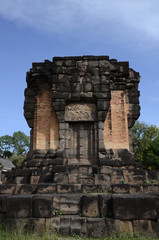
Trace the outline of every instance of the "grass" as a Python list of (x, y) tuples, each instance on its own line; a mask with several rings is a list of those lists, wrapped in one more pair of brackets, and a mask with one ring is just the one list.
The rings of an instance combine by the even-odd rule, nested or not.
[[(84, 240), (95, 240), (94, 238), (84, 238), (77, 236), (71, 237), (61, 236), (49, 231), (45, 231), (43, 234), (33, 233), (23, 233), (25, 232), (21, 229), (23, 228), (19, 228), (17, 232), (16, 230), (8, 231), (4, 230), (1, 226), (0, 229), (0, 240), (75, 240), (79, 239)], [(97, 240), (152, 240), (156, 239), (157, 238), (146, 237), (137, 235), (134, 237), (126, 235), (125, 236), (119, 237), (111, 237), (100, 239)]]

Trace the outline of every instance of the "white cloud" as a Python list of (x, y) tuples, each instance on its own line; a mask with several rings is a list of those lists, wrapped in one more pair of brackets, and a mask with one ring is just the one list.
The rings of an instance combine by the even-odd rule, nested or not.
[(71, 32), (76, 33), (82, 30), (89, 31), (89, 29), (95, 30), (100, 29), (108, 33), (115, 31), (120, 37), (123, 33), (125, 37), (128, 34), (137, 38), (136, 34), (143, 35), (157, 41), (159, 40), (159, 16), (158, 12), (159, 6), (159, 1), (157, 0), (150, 1), (150, 0), (86, 0), (1, 0), (0, 5), (0, 15), (9, 20), (24, 24), (28, 24), (39, 29), (48, 31), (59, 32)]

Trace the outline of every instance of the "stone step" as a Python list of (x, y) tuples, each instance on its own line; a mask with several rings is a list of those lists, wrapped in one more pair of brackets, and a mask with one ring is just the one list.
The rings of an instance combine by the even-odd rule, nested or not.
[(86, 194), (44, 194), (30, 195), (32, 194), (24, 195), (0, 195), (0, 213), (4, 214), (7, 218), (49, 218), (57, 216), (70, 215), (77, 215), (81, 217), (94, 218), (112, 218), (122, 220), (126, 220), (145, 219), (154, 220), (159, 219), (159, 195), (141, 194), (100, 194), (96, 195)]
[[(145, 183), (150, 184), (150, 183), (154, 184), (159, 183), (159, 172), (155, 171), (151, 171), (139, 168), (135, 168), (134, 166), (110, 167), (112, 166), (97, 166), (83, 165), (79, 166), (73, 165), (56, 165), (45, 165), (44, 161), (40, 161), (40, 163), (43, 166), (36, 167), (24, 168), (16, 169), (12, 171), (5, 174), (5, 179), (4, 183), (11, 184), (11, 183), (18, 184), (30, 184), (46, 183), (69, 184), (86, 184), (105, 185), (113, 183), (114, 184), (143, 184)], [(32, 160), (34, 163), (38, 163), (39, 161)]]
[(37, 184), (12, 184), (0, 185), (0, 194), (9, 194), (13, 195), (22, 194), (53, 194), (58, 193), (56, 194), (69, 193), (81, 193), (100, 194), (106, 193), (127, 194), (155, 194), (159, 193), (159, 184), (136, 184), (106, 184), (104, 185), (100, 184), (96, 185), (92, 184), (64, 184), (44, 183), (41, 183)]
[(39, 232), (43, 232), (46, 228), (51, 229), (65, 235), (77, 235), (82, 236), (103, 238), (115, 234), (119, 235), (124, 234), (133, 234), (140, 233), (145, 231), (150, 234), (154, 234), (159, 237), (159, 194), (152, 195), (148, 194), (84, 194), (24, 194), (18, 195), (0, 194), (0, 221), (3, 221), (6, 227), (12, 227), (13, 229), (17, 229), (21, 226), (28, 230)]
[[(108, 218), (95, 218), (81, 217), (78, 215), (65, 215), (61, 216), (56, 216), (48, 218), (32, 218), (34, 217), (28, 218), (9, 218), (7, 217), (2, 220), (7, 229), (19, 229), (26, 231), (26, 229), (29, 231), (41, 234), (47, 229), (48, 229), (54, 233), (58, 233), (64, 236), (57, 239), (63, 240), (70, 239), (74, 239), (82, 237), (92, 238), (103, 239), (114, 236), (125, 236), (126, 234), (132, 236), (145, 236), (151, 238), (144, 238), (147, 239), (158, 239), (159, 235), (159, 231), (158, 226), (159, 224), (157, 220), (142, 219), (140, 220), (123, 220)], [(65, 237), (70, 235), (74, 238)]]
[[(56, 156), (48, 158), (49, 157), (41, 157), (39, 158), (34, 156), (34, 157), (23, 162), (22, 167), (24, 168), (49, 166), (50, 165), (54, 166), (57, 165), (62, 165), (67, 164), (68, 166), (71, 165), (87, 165), (91, 166), (93, 164), (87, 159), (82, 159), (70, 158), (66, 158), (66, 157), (62, 155), (60, 156)], [(100, 153), (99, 156), (99, 161), (97, 164), (101, 163), (99, 164), (102, 166), (106, 166), (117, 167), (128, 166), (126, 167), (132, 166), (136, 167), (141, 168), (143, 167), (141, 163), (139, 162), (137, 162), (135, 158), (131, 156), (130, 151), (129, 153), (126, 149), (127, 153), (128, 154), (121, 156), (115, 155), (114, 153), (112, 154), (105, 154)]]
[(109, 173), (90, 174), (74, 173), (63, 172), (59, 173), (58, 172), (54, 173), (51, 171), (46, 170), (40, 173), (38, 170), (26, 175), (20, 175), (12, 176), (5, 178), (5, 184), (12, 184), (10, 183), (19, 184), (31, 184), (46, 183), (67, 184), (86, 184), (105, 185), (113, 183), (114, 184), (143, 184), (145, 183), (150, 184), (155, 184), (159, 183), (158, 177), (155, 179), (148, 178), (146, 173), (144, 174), (138, 175), (140, 174), (134, 174), (134, 171), (120, 170), (116, 170)]

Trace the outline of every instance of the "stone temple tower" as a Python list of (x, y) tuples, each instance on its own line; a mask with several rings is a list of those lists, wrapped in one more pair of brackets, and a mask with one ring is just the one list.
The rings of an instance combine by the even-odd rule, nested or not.
[(139, 73), (130, 68), (128, 62), (119, 62), (115, 59), (111, 59), (107, 56), (85, 56), (81, 57), (55, 57), (52, 62), (47, 60), (42, 63), (33, 63), (31, 70), (27, 74), (27, 87), (25, 92), (24, 115), (31, 130), (30, 139), (30, 149), (26, 159), (20, 167), (5, 174), (5, 182), (0, 187), (0, 221), (15, 228), (23, 220), (25, 229), (29, 229), (40, 232), (47, 228), (51, 229), (65, 235), (74, 235), (103, 238), (113, 234), (132, 233), (147, 233), (159, 236), (159, 172), (144, 169), (141, 163), (137, 162), (133, 154), (131, 130), (140, 113), (138, 84), (140, 79)]
[(57, 156), (62, 158), (65, 164), (88, 165), (86, 164), (97, 165), (111, 149), (126, 149), (131, 152), (132, 150), (131, 133), (131, 129), (135, 121), (139, 116), (139, 94), (138, 90), (139, 76), (140, 74), (129, 68), (129, 62), (118, 62), (114, 59), (109, 60), (108, 56), (86, 56), (82, 57), (55, 57), (52, 62), (46, 60), (44, 63), (33, 63), (33, 67), (27, 74), (27, 82), (28, 86), (25, 91), (25, 95), (24, 114), (29, 126), (31, 129), (31, 139), (30, 154), (45, 156), (56, 153)]

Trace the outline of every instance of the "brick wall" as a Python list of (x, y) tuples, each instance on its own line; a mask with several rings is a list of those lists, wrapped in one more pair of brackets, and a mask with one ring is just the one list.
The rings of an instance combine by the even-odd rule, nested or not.
[(107, 115), (107, 116), (104, 123), (104, 140), (105, 148), (107, 149), (111, 149), (112, 147), (112, 130), (111, 115), (111, 107), (110, 107), (108, 112)]
[(58, 121), (52, 107), (52, 92), (50, 91), (44, 91), (42, 92), (36, 96), (36, 100), (35, 107), (34, 116), (33, 145), (33, 150), (38, 149), (57, 149), (58, 147)]
[(128, 122), (127, 118), (128, 110), (128, 104), (126, 104), (125, 99), (124, 91), (120, 91), (115, 90), (117, 91), (111, 91), (111, 95), (110, 108), (107, 115), (106, 119), (104, 123), (104, 141), (106, 149), (114, 148), (115, 149), (125, 148), (129, 150), (129, 139)]

